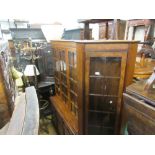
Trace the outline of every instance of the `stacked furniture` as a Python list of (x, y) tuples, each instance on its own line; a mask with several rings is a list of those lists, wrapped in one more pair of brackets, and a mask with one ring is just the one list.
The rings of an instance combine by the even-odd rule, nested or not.
[(16, 88), (13, 79), (11, 71), (12, 64), (10, 58), (10, 50), (7, 42), (0, 42), (0, 129), (7, 123), (11, 116), (14, 106), (15, 97), (17, 94)]
[(55, 80), (55, 91), (56, 95), (50, 98), (52, 103), (53, 115), (54, 123), (60, 134), (118, 134), (120, 123), (120, 118), (122, 103), (122, 94), (125, 87), (132, 83), (137, 47), (137, 41), (120, 41), (116, 40), (100, 41), (55, 41), (57, 40), (51, 42), (54, 60)]

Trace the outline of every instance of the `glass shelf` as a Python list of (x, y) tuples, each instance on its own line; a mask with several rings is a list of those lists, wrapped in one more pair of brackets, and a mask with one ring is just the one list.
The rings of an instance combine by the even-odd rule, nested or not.
[(109, 97), (114, 97), (118, 98), (118, 96), (113, 95), (109, 95), (97, 94), (88, 94), (91, 96), (96, 96)]
[(93, 78), (106, 78), (109, 79), (107, 78), (112, 79), (120, 79), (120, 77), (107, 76), (95, 75), (91, 75), (88, 77)]

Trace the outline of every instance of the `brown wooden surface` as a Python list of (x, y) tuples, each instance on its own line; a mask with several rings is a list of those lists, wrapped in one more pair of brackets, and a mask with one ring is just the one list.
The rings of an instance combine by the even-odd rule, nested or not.
[(154, 23), (154, 21), (149, 19), (133, 19), (128, 21), (129, 26), (138, 26), (145, 25), (149, 25), (153, 23)]
[(61, 118), (65, 123), (67, 127), (71, 130), (73, 134), (77, 134), (78, 133), (78, 129), (77, 120), (74, 116), (68, 109), (65, 105), (62, 104), (60, 99), (55, 96), (56, 97), (50, 97), (50, 99), (52, 104), (55, 108), (58, 114), (59, 114)]
[(124, 112), (125, 116), (122, 125), (122, 134), (124, 134), (124, 131), (126, 127), (129, 134), (140, 135), (146, 135), (155, 134), (155, 107), (150, 105), (149, 104), (144, 101), (146, 100), (140, 100), (142, 99), (126, 94), (124, 94)]
[(98, 23), (110, 21), (113, 21), (113, 19), (79, 19), (78, 22), (81, 23)]
[(125, 30), (125, 26), (126, 22), (121, 20), (117, 20), (116, 22), (114, 21), (106, 21), (102, 23), (99, 23), (99, 39), (120, 39), (118, 40), (124, 39)]
[(130, 43), (128, 48), (127, 57), (126, 71), (125, 76), (125, 84), (124, 86), (126, 87), (130, 85), (131, 83), (132, 85), (132, 82), (134, 71), (136, 59), (137, 49), (137, 43)]
[(138, 79), (146, 79), (150, 77), (150, 76), (153, 72), (155, 65), (155, 61), (153, 59), (147, 58), (145, 58), (141, 57), (139, 62), (136, 61), (134, 73), (134, 77)]
[(111, 44), (116, 44), (120, 43), (121, 45), (121, 43), (125, 44), (132, 43), (139, 43), (139, 41), (131, 40), (132, 41), (126, 40), (51, 40), (51, 43), (53, 46), (56, 45), (60, 47), (64, 47), (62, 46), (66, 45), (66, 47), (76, 47), (76, 44), (74, 43), (89, 44), (108, 44), (113, 43)]
[(92, 39), (90, 37), (89, 24), (90, 23), (85, 23), (84, 28), (84, 39), (88, 40)]
[[(127, 41), (129, 33), (129, 28), (132, 27), (133, 27), (132, 38), (133, 41), (135, 39), (135, 35), (136, 29), (137, 27), (144, 26), (144, 30), (145, 32), (144, 37), (144, 41), (148, 41), (153, 40), (153, 34), (155, 34), (151, 32), (155, 31), (152, 29), (154, 29), (154, 25), (155, 21), (154, 19), (130, 19), (132, 20), (128, 20), (126, 25), (125, 38)], [(149, 29), (151, 26), (152, 28), (149, 30)], [(150, 31), (148, 34), (148, 30)]]
[(83, 51), (84, 51), (85, 46), (80, 44), (81, 45), (77, 45), (77, 51), (80, 51), (76, 54), (78, 54), (77, 57), (77, 63), (78, 69), (77, 67), (78, 83), (78, 90), (77, 90), (79, 95), (78, 96), (78, 116), (79, 132), (80, 134), (84, 134), (84, 124), (83, 120), (84, 116), (84, 110), (83, 112), (84, 108), (83, 110), (84, 104), (84, 96), (85, 98), (84, 93), (85, 92), (84, 85), (84, 79), (83, 81), (85, 74), (85, 69), (83, 65), (85, 62), (85, 55)]
[(146, 91), (144, 90), (145, 86), (146, 80), (142, 81), (140, 81), (136, 83), (134, 83), (131, 85), (127, 87), (126, 91), (127, 93), (139, 98), (141, 98), (143, 101), (143, 99), (147, 101), (151, 104), (155, 105), (155, 94), (154, 96), (155, 91)]
[(79, 20), (79, 23), (84, 23), (84, 28), (85, 26), (84, 33), (85, 34), (84, 37), (85, 39), (89, 40), (92, 38), (89, 35), (88, 31), (89, 27), (89, 24), (94, 23), (99, 23), (99, 39), (123, 39), (124, 37), (125, 30), (125, 26), (124, 21), (120, 21), (119, 19), (88, 19), (84, 20)]

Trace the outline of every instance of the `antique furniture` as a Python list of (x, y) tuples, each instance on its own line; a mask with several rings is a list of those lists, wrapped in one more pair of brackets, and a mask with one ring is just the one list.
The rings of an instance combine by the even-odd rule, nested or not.
[(41, 74), (41, 75), (43, 78), (48, 76), (52, 76), (54, 75), (53, 66), (53, 60), (52, 58), (51, 60), (52, 56), (51, 46), (49, 42), (48, 44), (41, 47), (37, 50), (38, 52), (39, 57), (40, 55), (40, 59), (38, 59), (37, 66), (38, 64), (38, 68)]
[(38, 134), (39, 124), (39, 109), (38, 100), (35, 88), (32, 85), (31, 87), (27, 87), (25, 93), (22, 93), (20, 96), (16, 97), (15, 103), (15, 107), (11, 118), (9, 122), (0, 130), (0, 135), (34, 135)]
[(38, 91), (39, 93), (42, 97), (43, 98), (47, 100), (48, 100), (50, 96), (54, 95), (55, 91), (54, 93), (54, 84), (55, 86), (54, 78), (50, 78), (50, 81), (45, 79), (44, 81), (40, 81), (38, 84)]
[(134, 74), (134, 78), (139, 79), (137, 80), (146, 79), (150, 77), (150, 76), (153, 72), (153, 70), (155, 66), (155, 60), (150, 58), (146, 58), (144, 54), (143, 54), (141, 58), (140, 57), (136, 57), (136, 60)]
[(11, 71), (12, 63), (10, 57), (10, 50), (7, 42), (2, 42), (1, 40), (0, 45), (0, 128), (1, 128), (7, 123), (10, 118), (14, 107), (14, 103), (15, 97), (17, 94), (17, 93), (14, 81), (12, 75)]
[(123, 94), (124, 99), (123, 118), (121, 130), (122, 135), (123, 134), (143, 135), (146, 135), (155, 134), (155, 89), (155, 72), (154, 74), (154, 78), (152, 81), (151, 79), (148, 81), (139, 81), (127, 87), (126, 91), (127, 92)]
[(131, 19), (133, 20), (128, 20), (126, 26), (125, 34), (124, 39), (127, 40), (139, 40), (141, 41), (141, 45), (140, 43), (138, 47), (138, 53), (140, 57), (143, 53), (147, 56), (152, 55), (152, 57), (155, 53), (153, 50), (154, 49), (150, 46), (152, 46), (154, 42), (154, 26), (155, 20), (151, 19)]
[(121, 106), (122, 106), (121, 101), (123, 89), (127, 86), (132, 83), (132, 79), (134, 68), (137, 45), (136, 41), (94, 41), (51, 41), (52, 47), (53, 55), (55, 62), (55, 86), (56, 96), (51, 97), (52, 106), (54, 115), (54, 123), (57, 127), (60, 134), (117, 134), (119, 129)]
[(44, 80), (46, 81), (42, 81), (38, 83), (38, 92), (39, 102), (40, 118), (40, 131), (45, 131), (43, 132), (49, 133), (49, 131), (47, 129), (47, 122), (49, 119), (51, 123), (52, 113), (49, 97), (50, 99), (50, 96), (54, 95), (54, 79), (52, 78), (49, 79)]
[(137, 39), (138, 31), (140, 32), (143, 31), (143, 36), (140, 36), (143, 38), (141, 38), (142, 40), (140, 41), (151, 41), (153, 38), (153, 33), (151, 33), (155, 31), (154, 30), (152, 26), (154, 26), (154, 23), (155, 21), (150, 19), (130, 19), (132, 20), (128, 20), (126, 25), (125, 38), (123, 39), (128, 40), (128, 39), (131, 40)]
[[(134, 77), (138, 79), (145, 79), (149, 77), (152, 74), (154, 65), (154, 60), (151, 60), (151, 58), (153, 58), (155, 54), (155, 52), (152, 46), (154, 42), (154, 26), (155, 20), (151, 19), (133, 19), (128, 21), (127, 20), (125, 36), (125, 40), (140, 40), (141, 42), (138, 46), (138, 48), (136, 62), (134, 74)], [(150, 59), (149, 61), (147, 60)]]
[(79, 20), (79, 23), (84, 23), (84, 38), (90, 40), (91, 40), (91, 37), (89, 33), (89, 24), (94, 24), (98, 23), (99, 25), (99, 39), (106, 39), (123, 40), (124, 38), (125, 31), (125, 27), (126, 21), (118, 19), (86, 19), (84, 20)]
[[(69, 40), (84, 40), (85, 39), (84, 34), (84, 29), (82, 28), (76, 28), (78, 29), (64, 30), (62, 37), (62, 39)], [(89, 36), (91, 40), (92, 38), (92, 29), (89, 29)]]

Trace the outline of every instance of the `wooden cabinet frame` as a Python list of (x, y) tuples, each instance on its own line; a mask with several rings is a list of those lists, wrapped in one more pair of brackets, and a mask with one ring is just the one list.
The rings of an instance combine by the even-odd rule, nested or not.
[[(86, 54), (86, 58), (85, 73), (85, 104), (86, 108), (84, 109), (88, 109), (89, 101), (89, 77), (90, 73), (89, 75), (90, 65), (90, 58), (93, 57), (116, 57), (121, 58), (121, 72), (119, 84), (119, 89), (117, 105), (116, 118), (115, 129), (115, 133), (117, 133), (118, 121), (120, 115), (121, 105), (121, 100), (123, 89), (124, 80), (126, 63), (127, 55), (127, 53), (125, 52), (112, 52), (108, 51), (110, 52), (89, 52)], [(88, 110), (86, 110), (85, 115), (85, 120), (86, 124), (85, 129), (85, 133), (88, 133)]]

